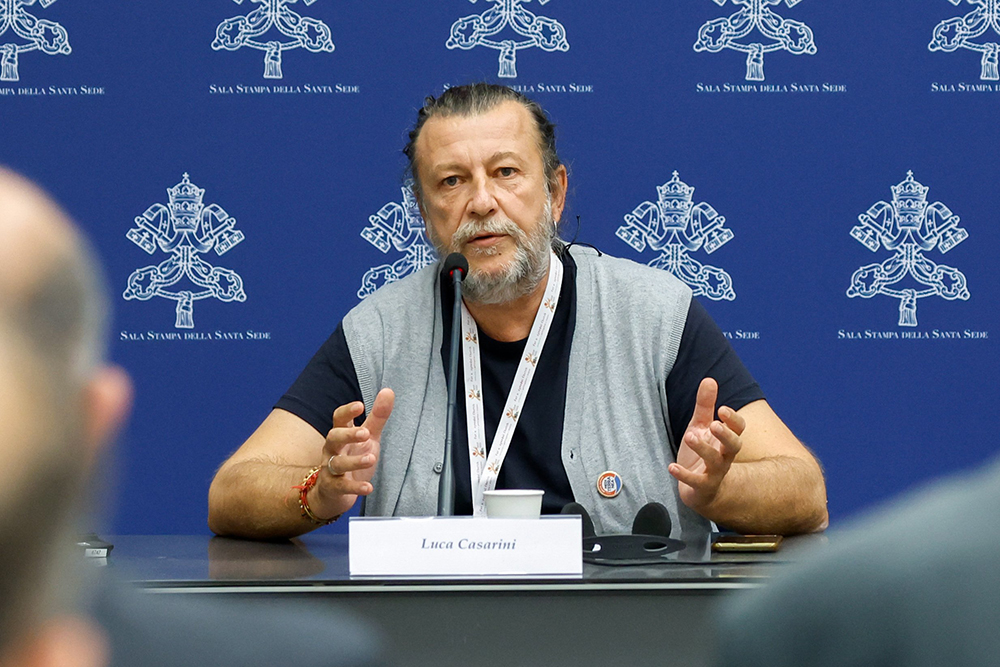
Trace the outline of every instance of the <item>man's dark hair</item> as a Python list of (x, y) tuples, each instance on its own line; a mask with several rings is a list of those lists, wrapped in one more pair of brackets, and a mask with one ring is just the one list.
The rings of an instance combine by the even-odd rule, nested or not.
[(518, 102), (531, 114), (537, 130), (546, 183), (551, 183), (561, 162), (556, 151), (555, 127), (539, 104), (507, 86), (480, 82), (446, 89), (439, 97), (427, 96), (418, 114), (414, 128), (409, 134), (409, 141), (403, 150), (409, 161), (408, 170), (418, 194), (421, 190), (417, 167), (416, 141), (426, 121), (435, 116), (471, 116), (483, 114), (508, 101)]

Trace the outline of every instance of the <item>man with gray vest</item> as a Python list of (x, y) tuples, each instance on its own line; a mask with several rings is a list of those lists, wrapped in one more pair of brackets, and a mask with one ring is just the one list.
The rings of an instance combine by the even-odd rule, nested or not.
[[(554, 127), (537, 104), (503, 85), (475, 84), (452, 88), (424, 103), (405, 150), (427, 234), (441, 257), (460, 251), (469, 261), (461, 318), (464, 373), (460, 373), (455, 435), (456, 514), (483, 514), (483, 491), (495, 488), (543, 488), (543, 511), (556, 512), (573, 500), (588, 509), (599, 533), (627, 532), (639, 507), (654, 500), (665, 505), (672, 517), (672, 538), (703, 540), (712, 521), (741, 532), (786, 534), (822, 530), (827, 523), (825, 483), (818, 463), (777, 416), (722, 334), (684, 284), (668, 273), (560, 241), (556, 229), (566, 201), (567, 173), (555, 151)], [(453, 297), (434, 265), (384, 287), (352, 310), (252, 436), (220, 467), (209, 492), (209, 526), (218, 533), (259, 538), (299, 535), (334, 520), (365, 495), (367, 515), (434, 515), (445, 428), (447, 361)]]

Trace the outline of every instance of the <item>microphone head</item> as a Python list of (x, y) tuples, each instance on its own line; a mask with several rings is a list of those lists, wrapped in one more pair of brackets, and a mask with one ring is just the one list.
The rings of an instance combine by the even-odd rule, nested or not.
[(581, 516), (582, 520), (583, 535), (584, 539), (597, 536), (594, 524), (589, 514), (583, 506), (575, 502), (570, 502), (563, 507), (560, 513), (564, 515), (577, 515)]
[(444, 275), (451, 276), (455, 270), (459, 271), (460, 275), (464, 277), (468, 272), (469, 265), (467, 259), (460, 253), (455, 252), (448, 255), (443, 262), (442, 272)]
[(646, 503), (638, 512), (633, 522), (632, 535), (646, 535), (669, 538), (672, 524), (669, 512), (663, 504), (656, 502)]

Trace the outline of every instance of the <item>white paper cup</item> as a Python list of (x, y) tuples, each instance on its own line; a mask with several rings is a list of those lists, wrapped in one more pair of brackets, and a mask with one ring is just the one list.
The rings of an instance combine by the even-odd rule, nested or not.
[(504, 489), (500, 490), (484, 491), (485, 504), (487, 517), (492, 518), (532, 518), (536, 519), (540, 517), (543, 490), (517, 489)]

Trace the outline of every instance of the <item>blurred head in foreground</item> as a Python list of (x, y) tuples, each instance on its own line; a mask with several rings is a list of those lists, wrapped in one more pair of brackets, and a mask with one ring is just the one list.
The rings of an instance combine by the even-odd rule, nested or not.
[(91, 252), (62, 211), (39, 189), (10, 171), (0, 168), (0, 573), (0, 665), (102, 665), (108, 656), (100, 630), (84, 618), (73, 614), (75, 591), (71, 553), (73, 520), (84, 503), (82, 490), (101, 446), (109, 440), (127, 412), (131, 396), (130, 383), (122, 370), (104, 365), (101, 351), (107, 309), (98, 272)]

